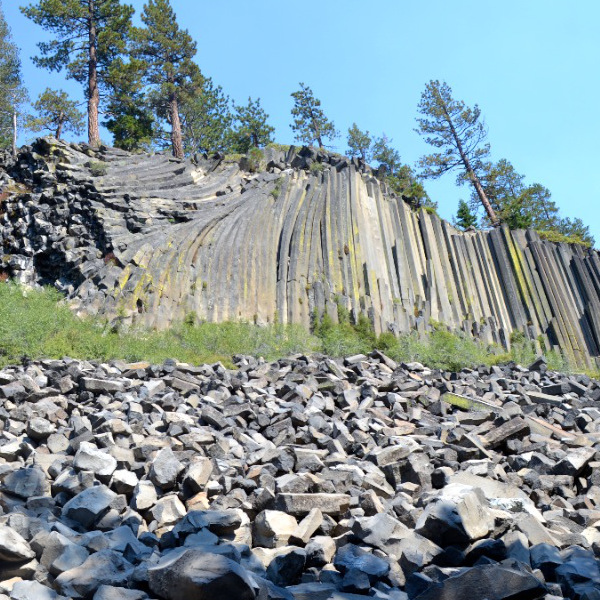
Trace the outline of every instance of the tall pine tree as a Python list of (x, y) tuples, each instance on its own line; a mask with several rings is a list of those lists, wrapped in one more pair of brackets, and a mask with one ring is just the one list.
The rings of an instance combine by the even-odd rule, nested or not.
[(328, 119), (321, 108), (321, 101), (315, 97), (311, 88), (300, 82), (300, 89), (290, 95), (294, 98), (294, 106), (291, 113), (294, 118), (294, 122), (290, 126), (295, 133), (296, 140), (307, 145), (312, 145), (316, 142), (319, 148), (325, 148), (324, 139), (336, 139), (339, 135), (335, 127), (333, 122)]
[(11, 31), (4, 17), (1, 2), (0, 5), (0, 148), (12, 148), (13, 156), (16, 152), (17, 127), (27, 95), (22, 82), (19, 50), (13, 41)]
[(106, 76), (111, 62), (124, 51), (131, 28), (131, 18), (134, 12), (131, 6), (121, 4), (120, 0), (40, 0), (35, 4), (20, 8), (25, 15), (46, 30), (51, 32), (57, 37), (48, 42), (42, 42), (38, 44), (42, 56), (33, 57), (34, 62), (39, 66), (54, 71), (66, 69), (68, 77), (75, 80), (84, 86), (88, 107), (88, 141), (92, 147), (100, 144), (99, 121), (100, 92), (106, 83)]
[(166, 118), (171, 130), (171, 145), (173, 155), (178, 158), (184, 158), (184, 147), (180, 114), (180, 101), (183, 95), (199, 81), (199, 67), (192, 61), (197, 51), (196, 44), (187, 31), (180, 29), (174, 10), (168, 0), (150, 0), (143, 8), (142, 18), (145, 28), (137, 29), (135, 34), (134, 53), (137, 58), (143, 61), (145, 69), (145, 80), (154, 89), (155, 95), (166, 109)]
[(418, 126), (417, 132), (424, 136), (426, 142), (441, 151), (422, 157), (419, 163), (422, 178), (437, 178), (445, 173), (456, 169), (460, 171), (458, 182), (468, 181), (472, 185), (492, 224), (498, 223), (498, 219), (481, 183), (478, 171), (483, 159), (489, 155), (489, 145), (485, 143), (487, 132), (483, 122), (480, 118), (481, 112), (477, 105), (472, 108), (467, 107), (464, 102), (455, 100), (452, 96), (452, 90), (446, 83), (432, 80), (427, 85), (421, 96), (418, 110), (422, 117), (417, 119)]

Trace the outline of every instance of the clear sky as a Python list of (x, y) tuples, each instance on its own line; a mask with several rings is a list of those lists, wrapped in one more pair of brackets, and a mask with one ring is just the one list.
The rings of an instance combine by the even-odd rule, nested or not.
[[(280, 143), (294, 142), (290, 126), (291, 95), (301, 81), (310, 86), (343, 136), (337, 142), (337, 151), (346, 151), (346, 131), (353, 122), (376, 135), (386, 132), (400, 152), (403, 162), (413, 165), (429, 149), (414, 131), (417, 105), (427, 80), (444, 80), (453, 88), (454, 96), (470, 105), (478, 103), (487, 124), (493, 159), (508, 158), (529, 183), (538, 182), (549, 188), (563, 215), (584, 218), (600, 246), (600, 122), (598, 110), (600, 93), (600, 1), (588, 0), (567, 3), (562, 0), (506, 0), (502, 1), (446, 0), (303, 0), (297, 3), (278, 0), (171, 0), (181, 25), (187, 28), (198, 44), (197, 62), (205, 75), (211, 76), (236, 103), (260, 96)], [(3, 7), (15, 40), (22, 50), (25, 81), (33, 99), (47, 86), (64, 88), (80, 99), (83, 93), (75, 83), (65, 82), (61, 75), (36, 69), (30, 60), (45, 33), (18, 12), (23, 0), (3, 0)], [(456, 212), (459, 198), (468, 199), (469, 189), (456, 187), (454, 175), (448, 174), (438, 181), (426, 181), (426, 188), (446, 219)], [(139, 15), (144, 0), (129, 0)]]

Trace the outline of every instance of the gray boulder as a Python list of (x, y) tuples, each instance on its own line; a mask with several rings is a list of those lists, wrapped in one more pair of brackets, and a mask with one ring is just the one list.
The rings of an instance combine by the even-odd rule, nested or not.
[(222, 555), (210, 554), (194, 549), (178, 549), (167, 555), (156, 565), (148, 569), (149, 585), (152, 592), (165, 600), (219, 600), (254, 600), (256, 595), (251, 577), (240, 565)]

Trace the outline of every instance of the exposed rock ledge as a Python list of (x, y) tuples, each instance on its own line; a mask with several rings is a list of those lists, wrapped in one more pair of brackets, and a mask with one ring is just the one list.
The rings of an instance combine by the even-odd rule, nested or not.
[(357, 161), (311, 149), (266, 150), (261, 171), (248, 172), (249, 160), (214, 156), (181, 163), (165, 155), (134, 155), (106, 147), (94, 152), (85, 146), (61, 143), (48, 138), (22, 150), (16, 162), (5, 161), (4, 190), (0, 206), (0, 269), (27, 284), (51, 283), (64, 291), (79, 314), (99, 314), (161, 329), (193, 312), (200, 319), (296, 322), (309, 326), (312, 314), (328, 312), (335, 320), (339, 302), (353, 314), (368, 313), (377, 331), (427, 329), (433, 321), (509, 347), (511, 332), (519, 331), (547, 348), (558, 347), (577, 365), (592, 366), (600, 353), (600, 261), (597, 251), (541, 241), (534, 232), (498, 230), (463, 234), (435, 215), (412, 211), (409, 205), (386, 190), (372, 170)]

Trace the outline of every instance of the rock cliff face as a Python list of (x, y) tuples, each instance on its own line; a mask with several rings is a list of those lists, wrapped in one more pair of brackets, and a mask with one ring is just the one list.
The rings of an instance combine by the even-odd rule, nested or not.
[(0, 207), (0, 271), (27, 284), (52, 284), (63, 290), (78, 313), (102, 315), (160, 329), (193, 313), (199, 319), (296, 322), (308, 326), (314, 314), (329, 313), (335, 321), (339, 307), (368, 315), (377, 331), (425, 330), (437, 321), (485, 340), (509, 346), (511, 334), (517, 330), (545, 348), (559, 347), (576, 365), (593, 366), (600, 353), (600, 257), (596, 251), (542, 241), (534, 232), (501, 229), (463, 234), (435, 215), (412, 211), (409, 204), (389, 193), (370, 168), (340, 156), (308, 149), (266, 150), (259, 167), (246, 158), (200, 157), (194, 162), (180, 162), (163, 155), (133, 155), (105, 147), (95, 153), (90, 148), (43, 139), (23, 150), (16, 161), (5, 160)]

